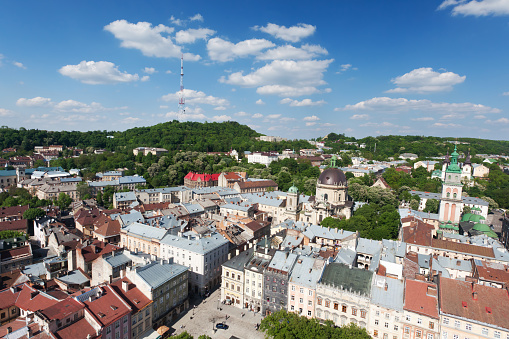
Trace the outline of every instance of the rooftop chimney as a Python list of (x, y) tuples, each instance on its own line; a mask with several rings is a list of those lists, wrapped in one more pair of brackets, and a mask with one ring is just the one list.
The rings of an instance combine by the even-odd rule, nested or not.
[(126, 292), (128, 292), (129, 288), (129, 283), (126, 281), (122, 281), (122, 289)]

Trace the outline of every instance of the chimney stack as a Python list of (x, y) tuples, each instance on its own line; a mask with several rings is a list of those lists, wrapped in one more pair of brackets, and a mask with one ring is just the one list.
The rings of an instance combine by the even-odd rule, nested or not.
[(124, 292), (128, 292), (129, 288), (129, 283), (126, 281), (122, 281), (122, 290), (123, 288)]

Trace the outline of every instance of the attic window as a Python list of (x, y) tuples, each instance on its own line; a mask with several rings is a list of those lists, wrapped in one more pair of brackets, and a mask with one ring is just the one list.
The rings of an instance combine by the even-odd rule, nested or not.
[(487, 313), (490, 314), (492, 313), (491, 307), (487, 307), (485, 308)]
[(464, 301), (462, 301), (462, 305), (465, 309), (467, 307), (467, 303)]
[(114, 305), (112, 305), (110, 306), (112, 310), (114, 310), (118, 309), (118, 307)]
[(98, 313), (98, 314), (100, 318), (101, 318), (105, 317), (105, 314), (101, 312)]

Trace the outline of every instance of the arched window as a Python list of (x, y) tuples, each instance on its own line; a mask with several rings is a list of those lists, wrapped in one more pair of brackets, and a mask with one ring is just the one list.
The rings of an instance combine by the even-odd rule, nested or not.
[(453, 196), (453, 198), (456, 198), (457, 197), (457, 193), (454, 193)]
[(447, 192), (447, 198), (450, 198), (450, 192)]
[(328, 199), (328, 194), (325, 193), (324, 196), (324, 200), (327, 201)]

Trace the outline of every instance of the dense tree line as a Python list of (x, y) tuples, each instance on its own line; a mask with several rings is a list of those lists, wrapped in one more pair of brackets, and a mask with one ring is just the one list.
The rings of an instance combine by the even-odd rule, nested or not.
[(271, 314), (263, 318), (260, 325), (260, 330), (265, 332), (266, 338), (279, 339), (343, 339), (367, 339), (371, 338), (365, 329), (359, 327), (352, 323), (348, 325), (340, 327), (334, 326), (333, 322), (329, 320), (323, 325), (315, 318), (310, 319), (304, 316), (300, 316), (293, 312), (289, 312), (282, 310)]
[(37, 196), (33, 196), (25, 189), (21, 188), (11, 187), (8, 191), (0, 193), (0, 207), (9, 207), (21, 205), (22, 206), (26, 205), (30, 205), (30, 207), (42, 207), (47, 206), (52, 204), (52, 200), (40, 200)]

